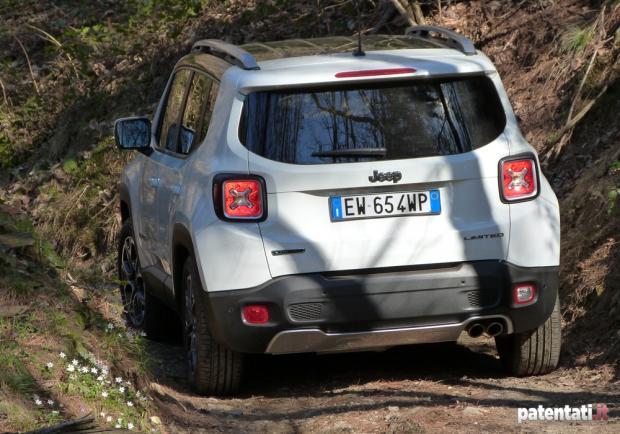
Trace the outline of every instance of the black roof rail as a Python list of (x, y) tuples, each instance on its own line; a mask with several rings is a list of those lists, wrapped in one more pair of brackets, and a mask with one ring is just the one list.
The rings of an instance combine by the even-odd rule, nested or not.
[(475, 55), (477, 52), (473, 42), (468, 38), (453, 31), (439, 26), (423, 25), (417, 25), (411, 27), (406, 30), (405, 35), (423, 38), (431, 38), (430, 33), (437, 33), (443, 38), (447, 40), (447, 44), (467, 55)]
[(193, 44), (192, 51), (201, 51), (224, 59), (246, 70), (259, 70), (260, 68), (254, 56), (243, 49), (233, 44), (228, 43), (221, 40), (211, 39), (206, 39), (204, 40), (200, 40)]

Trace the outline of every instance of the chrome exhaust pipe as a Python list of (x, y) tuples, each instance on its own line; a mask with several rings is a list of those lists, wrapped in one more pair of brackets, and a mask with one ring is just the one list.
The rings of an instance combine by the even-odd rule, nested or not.
[(486, 329), (486, 332), (489, 336), (494, 337), (499, 335), (503, 333), (504, 329), (504, 327), (502, 323), (498, 322), (490, 322)]
[(468, 327), (467, 331), (470, 337), (475, 338), (477, 338), (481, 336), (484, 332), (484, 327), (479, 323), (475, 323)]

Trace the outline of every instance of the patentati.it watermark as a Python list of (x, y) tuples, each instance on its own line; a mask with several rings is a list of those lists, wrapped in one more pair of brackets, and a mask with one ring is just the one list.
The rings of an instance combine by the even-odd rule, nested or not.
[(521, 408), (517, 408), (517, 419), (519, 424), (525, 421), (603, 421), (608, 420), (608, 408), (606, 404), (597, 403), (595, 404), (590, 404), (573, 407), (566, 405), (563, 407), (545, 407), (541, 405), (537, 407)]

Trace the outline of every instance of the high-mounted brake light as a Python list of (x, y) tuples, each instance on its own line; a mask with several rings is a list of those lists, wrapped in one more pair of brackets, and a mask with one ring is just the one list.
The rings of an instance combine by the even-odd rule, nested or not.
[(351, 78), (362, 77), (381, 76), (390, 75), (409, 74), (417, 72), (415, 68), (395, 68), (391, 69), (364, 70), (356, 71), (349, 71), (336, 73), (335, 76), (337, 78)]
[(215, 177), (213, 187), (213, 196), (215, 209), (216, 213), (220, 219), (228, 221), (241, 221), (254, 222), (263, 221), (266, 217), (267, 210), (265, 185), (264, 181), (261, 177), (250, 175), (221, 174)]
[(527, 156), (527, 157), (504, 160), (500, 161), (500, 173), (501, 191), (502, 199), (507, 202), (514, 202), (531, 199), (537, 196), (538, 192), (538, 180), (536, 162), (533, 157)]

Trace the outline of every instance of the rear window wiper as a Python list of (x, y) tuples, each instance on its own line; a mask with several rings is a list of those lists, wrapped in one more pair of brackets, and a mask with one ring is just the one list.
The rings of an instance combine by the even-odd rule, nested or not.
[(385, 157), (387, 153), (387, 148), (350, 148), (348, 149), (338, 149), (326, 151), (320, 151), (311, 153), (312, 157)]

